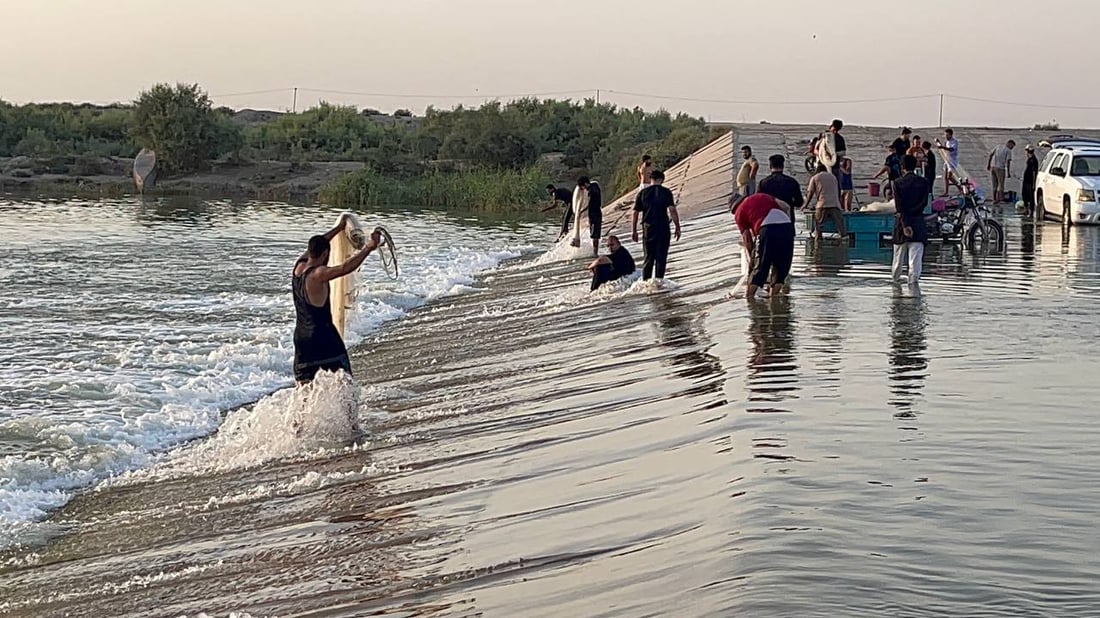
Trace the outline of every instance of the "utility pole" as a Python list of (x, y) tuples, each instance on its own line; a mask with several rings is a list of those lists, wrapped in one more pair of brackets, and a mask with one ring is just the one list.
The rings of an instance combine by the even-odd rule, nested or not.
[(597, 106), (600, 104), (600, 89), (596, 89), (596, 95), (595, 99)]
[(293, 90), (293, 94), (292, 113), (296, 113), (296, 103), (298, 88), (294, 86)]
[(944, 94), (941, 93), (939, 96), (939, 127), (942, 128), (943, 126), (943, 114)]

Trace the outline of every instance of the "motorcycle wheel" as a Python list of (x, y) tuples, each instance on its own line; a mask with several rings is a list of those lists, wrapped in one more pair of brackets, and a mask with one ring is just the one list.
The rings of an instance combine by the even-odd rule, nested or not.
[(1002, 253), (1005, 245), (1005, 237), (1003, 227), (999, 222), (987, 218), (984, 222), (984, 232), (982, 223), (976, 222), (971, 225), (966, 234), (966, 243), (969, 250), (976, 253)]

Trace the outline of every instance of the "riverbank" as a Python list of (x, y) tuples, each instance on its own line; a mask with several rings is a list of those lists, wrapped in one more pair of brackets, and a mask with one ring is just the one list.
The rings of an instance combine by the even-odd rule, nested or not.
[[(325, 201), (346, 205), (369, 204), (371, 199), (387, 203), (413, 203), (410, 197), (435, 196), (422, 206), (447, 208), (453, 202), (475, 207), (465, 185), (492, 185), (493, 175), (478, 169), (471, 173), (478, 178), (463, 182), (439, 174), (405, 180), (369, 174), (360, 161), (320, 162), (250, 161), (215, 163), (206, 171), (160, 180), (151, 192), (155, 195), (191, 195), (215, 198), (246, 198), (272, 200)], [(133, 194), (130, 159), (119, 157), (0, 157), (0, 191), (39, 197), (114, 197)], [(1014, 178), (1008, 180), (1008, 189), (1019, 191), (1019, 177), (1025, 157), (1023, 146), (1059, 133), (1100, 139), (1100, 130), (1068, 129), (1057, 131), (987, 127), (956, 127), (962, 166), (978, 175), (979, 184), (989, 184), (984, 175), (986, 157), (995, 146), (1013, 138), (1019, 144), (1015, 152)], [(746, 124), (719, 124), (711, 127), (733, 131), (736, 147), (751, 145), (766, 175), (767, 156), (781, 152), (789, 160), (787, 171), (804, 183), (809, 179), (803, 167), (806, 146), (824, 125)], [(499, 210), (506, 200), (530, 200), (514, 206), (523, 207), (543, 199), (542, 187), (545, 179), (566, 178), (576, 170), (566, 170), (555, 157), (546, 156), (537, 164), (543, 176), (529, 171), (507, 172), (495, 189), (484, 192), (489, 210)], [(880, 168), (887, 147), (899, 131), (893, 127), (846, 126), (844, 132), (854, 164), (854, 181), (864, 197), (866, 185)], [(914, 132), (925, 139), (942, 138), (942, 128), (914, 127)], [(437, 193), (457, 190), (463, 188), (455, 199)], [(528, 181), (535, 183), (530, 191), (515, 184)], [(936, 167), (942, 173), (942, 159)]]

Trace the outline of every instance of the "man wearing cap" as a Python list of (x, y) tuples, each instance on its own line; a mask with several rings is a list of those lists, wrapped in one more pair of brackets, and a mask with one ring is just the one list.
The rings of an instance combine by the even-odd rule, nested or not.
[(1023, 175), (1021, 191), (1027, 217), (1033, 218), (1035, 214), (1035, 199), (1036, 181), (1039, 168), (1039, 162), (1034, 152), (1034, 148), (1029, 143), (1025, 148), (1026, 156), (1025, 171)]

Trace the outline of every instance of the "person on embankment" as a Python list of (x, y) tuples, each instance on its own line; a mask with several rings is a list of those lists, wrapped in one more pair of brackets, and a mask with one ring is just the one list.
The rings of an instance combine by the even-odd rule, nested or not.
[[(746, 299), (752, 301), (760, 287), (769, 287), (771, 296), (778, 296), (782, 291), (791, 269), (794, 251), (795, 228), (790, 218), (790, 206), (769, 195), (759, 193), (739, 200), (732, 206), (734, 220), (741, 233), (743, 246), (753, 255), (750, 279), (746, 292)], [(775, 271), (773, 280), (769, 286), (768, 281), (773, 267)]]
[(604, 284), (635, 272), (636, 267), (634, 258), (625, 247), (624, 248), (616, 235), (610, 235), (607, 240), (609, 252), (606, 256), (601, 256), (589, 264), (587, 268), (593, 275), (590, 291), (594, 291)]
[(341, 265), (328, 266), (331, 240), (346, 229), (347, 219), (342, 217), (336, 226), (324, 234), (310, 237), (306, 251), (296, 260), (292, 273), (292, 293), (296, 317), (294, 336), (294, 360), (293, 367), (296, 383), (302, 385), (311, 382), (319, 371), (345, 371), (351, 374), (351, 364), (346, 347), (333, 321), (329, 288), (330, 281), (350, 274), (358, 269), (368, 255), (377, 248), (381, 240), (380, 234), (376, 229), (361, 250)]
[[(655, 169), (652, 173), (652, 184), (637, 194), (632, 219), (632, 238), (634, 242), (639, 242), (638, 223), (641, 217), (643, 224), (643, 246), (644, 250), (643, 279), (648, 280), (655, 275), (658, 280), (665, 277), (667, 261), (672, 238), (679, 240), (681, 236), (681, 226), (673, 194), (669, 189), (663, 186), (664, 173)], [(674, 236), (669, 233), (670, 218), (675, 227)]]

